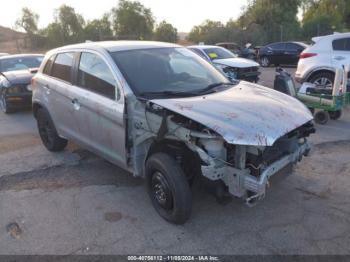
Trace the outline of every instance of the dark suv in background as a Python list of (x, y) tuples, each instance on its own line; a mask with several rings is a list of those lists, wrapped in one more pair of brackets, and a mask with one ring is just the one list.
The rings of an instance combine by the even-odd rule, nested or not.
[(298, 64), (300, 53), (309, 46), (304, 43), (298, 42), (280, 42), (278, 43), (274, 43), (267, 45), (263, 47), (259, 50), (259, 59), (260, 63), (263, 67), (267, 67), (273, 64), (277, 66), (281, 64), (286, 65), (294, 65)]

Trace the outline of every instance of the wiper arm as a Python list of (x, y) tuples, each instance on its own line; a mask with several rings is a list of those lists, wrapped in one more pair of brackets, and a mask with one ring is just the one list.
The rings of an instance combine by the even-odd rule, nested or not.
[(182, 92), (178, 91), (165, 90), (163, 91), (159, 91), (143, 92), (139, 94), (140, 96), (155, 95), (175, 96), (184, 96), (193, 95), (196, 93), (192, 92), (185, 92), (187, 91)]
[(209, 91), (217, 87), (227, 85), (234, 85), (234, 83), (228, 82), (217, 82), (219, 83), (214, 83), (209, 85), (203, 89), (198, 92), (199, 93), (201, 94)]

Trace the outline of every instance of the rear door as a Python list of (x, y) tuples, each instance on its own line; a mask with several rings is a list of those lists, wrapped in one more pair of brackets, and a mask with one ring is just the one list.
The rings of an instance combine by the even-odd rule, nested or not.
[(284, 54), (284, 60), (286, 64), (291, 64), (293, 65), (298, 63), (300, 53), (301, 53), (303, 49), (300, 45), (293, 43), (286, 43), (286, 48)]
[(333, 51), (332, 52), (332, 62), (333, 66), (343, 66), (341, 65), (349, 66), (350, 64), (350, 38), (340, 38), (332, 41), (332, 47)]
[(51, 57), (44, 69), (43, 73), (49, 75), (49, 77), (45, 77), (41, 82), (39, 87), (43, 89), (44, 100), (47, 101), (46, 105), (54, 122), (55, 126), (61, 136), (62, 135), (68, 138), (75, 139), (79, 138), (79, 134), (77, 133), (75, 116), (71, 106), (71, 100), (72, 102), (71, 94), (72, 84), (73, 64), (75, 53), (73, 52), (63, 52)]
[(285, 43), (276, 43), (268, 46), (267, 53), (270, 59), (270, 62), (274, 64), (283, 64), (284, 62)]
[(80, 136), (80, 140), (85, 146), (98, 153), (108, 160), (121, 166), (125, 166), (126, 161), (125, 138), (124, 111), (124, 99), (120, 88), (117, 83), (117, 78), (109, 61), (102, 55), (96, 52), (81, 52), (80, 56), (76, 64), (76, 76), (75, 85), (73, 89), (73, 100), (72, 105), (78, 118), (78, 128)]

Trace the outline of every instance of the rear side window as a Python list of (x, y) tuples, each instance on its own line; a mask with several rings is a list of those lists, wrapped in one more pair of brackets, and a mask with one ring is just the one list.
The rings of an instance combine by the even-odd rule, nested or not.
[(350, 51), (350, 38), (342, 38), (344, 39), (339, 39), (333, 40), (332, 44), (333, 46), (333, 50), (336, 51)]
[(102, 58), (95, 54), (91, 53), (82, 53), (80, 60), (78, 74), (78, 86), (86, 89), (111, 99), (115, 99), (115, 94), (116, 82), (111, 71), (108, 66)]
[(61, 53), (59, 54), (58, 54), (52, 66), (51, 72), (51, 76), (63, 80), (67, 82), (71, 82), (72, 74), (72, 69), (74, 53)]
[(190, 50), (194, 52), (198, 55), (207, 60), (207, 57), (202, 53), (203, 52), (195, 48), (190, 48)]
[(54, 55), (50, 57), (47, 61), (44, 68), (43, 73), (43, 74), (50, 75), (51, 67), (52, 67), (55, 56)]
[(272, 44), (268, 46), (270, 48), (274, 50), (284, 50), (285, 48), (285, 43), (274, 43), (276, 44)]

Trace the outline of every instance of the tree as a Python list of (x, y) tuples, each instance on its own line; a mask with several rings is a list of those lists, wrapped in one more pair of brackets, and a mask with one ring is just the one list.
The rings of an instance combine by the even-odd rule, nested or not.
[(113, 37), (112, 27), (111, 29), (110, 15), (105, 13), (101, 19), (97, 19), (87, 22), (87, 23), (84, 29), (85, 35), (86, 40), (99, 41), (109, 39)]
[(20, 18), (18, 18), (15, 24), (16, 26), (21, 28), (25, 30), (29, 35), (34, 35), (38, 30), (38, 25), (39, 15), (34, 12), (28, 8), (26, 7), (24, 7), (21, 12), (21, 14)]
[(166, 22), (167, 21), (162, 21), (157, 27), (154, 33), (154, 39), (158, 41), (171, 42), (175, 43), (178, 39), (177, 29), (171, 24)]
[(242, 29), (246, 29), (256, 24), (261, 29), (260, 34), (263, 35), (264, 42), (273, 42), (278, 41), (295, 40), (300, 37), (300, 25), (297, 16), (301, 2), (301, 0), (250, 0), (243, 13), (237, 21)]
[(113, 26), (116, 36), (120, 39), (133, 39), (142, 40), (151, 39), (152, 37), (154, 26), (155, 21), (151, 10), (143, 6), (140, 2), (136, 1), (120, 0), (118, 6), (112, 9)]
[[(84, 39), (84, 33), (83, 29), (85, 22), (82, 16), (81, 15), (76, 13), (74, 9), (74, 8), (71, 7), (66, 5), (61, 5), (56, 11), (55, 19), (55, 23), (61, 28), (61, 35), (63, 43), (73, 43), (81, 41)], [(58, 28), (55, 24), (54, 26), (56, 29)]]
[(224, 41), (226, 37), (226, 29), (224, 25), (221, 22), (217, 21), (205, 20), (201, 25), (195, 26), (192, 29), (188, 36), (188, 40), (189, 40), (196, 43), (203, 42), (206, 44), (214, 44), (218, 42)]
[(304, 8), (303, 19), (302, 18), (303, 35), (308, 38), (319, 35), (323, 35), (330, 34), (335, 31), (342, 31), (346, 30), (346, 27), (350, 26), (350, 21), (348, 20), (350, 16), (350, 0), (304, 0), (303, 4)]

